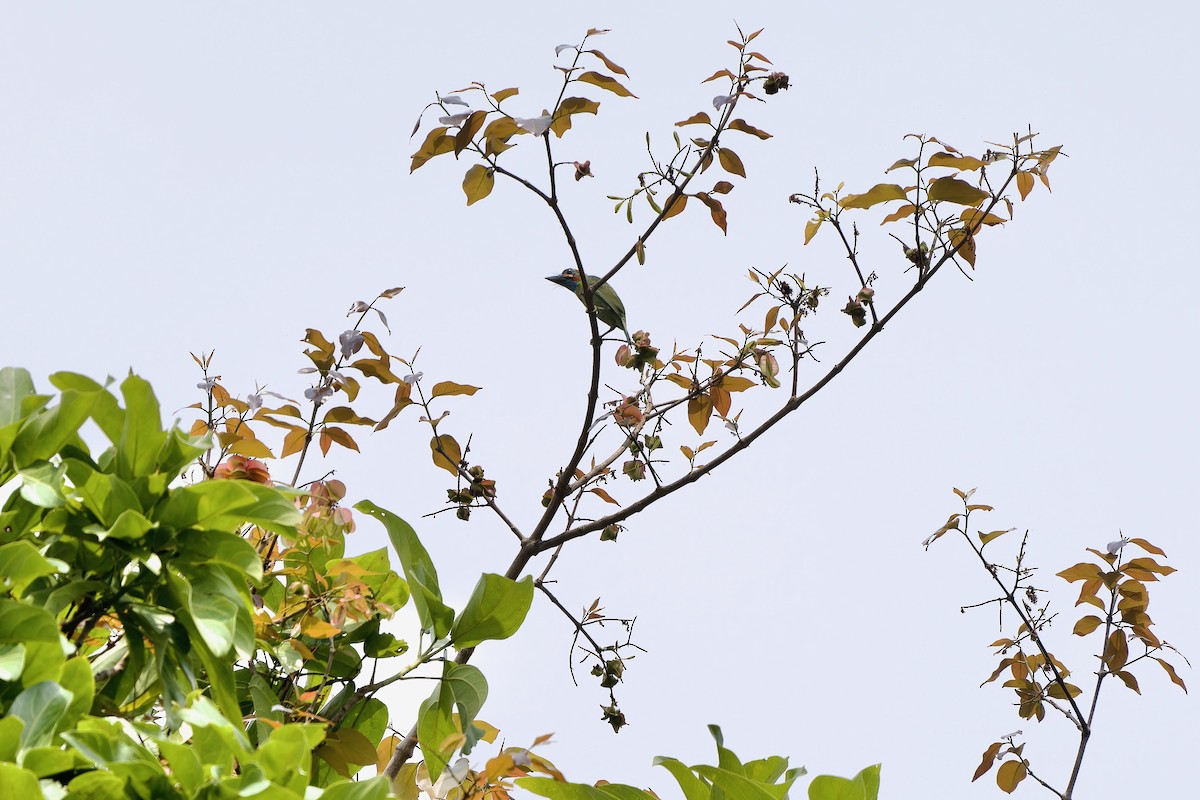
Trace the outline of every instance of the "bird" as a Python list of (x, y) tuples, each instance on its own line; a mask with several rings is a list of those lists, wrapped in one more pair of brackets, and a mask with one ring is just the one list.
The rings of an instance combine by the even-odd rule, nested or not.
[[(625, 311), (622, 301), (609, 282), (593, 289), (592, 297), (598, 320), (608, 326), (610, 331), (618, 329), (622, 332), (628, 343), (632, 344), (632, 339), (627, 328)], [(546, 280), (571, 290), (586, 305), (578, 270), (569, 268), (556, 275), (546, 277)], [(599, 278), (587, 275), (588, 287), (594, 287)]]

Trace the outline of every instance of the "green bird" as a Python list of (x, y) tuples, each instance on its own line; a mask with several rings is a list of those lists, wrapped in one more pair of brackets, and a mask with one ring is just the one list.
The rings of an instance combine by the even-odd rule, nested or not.
[[(618, 329), (623, 333), (628, 343), (633, 343), (627, 328), (625, 311), (622, 301), (610, 283), (606, 282), (601, 286), (594, 289), (592, 297), (598, 321), (610, 327), (607, 332)], [(578, 271), (572, 268), (568, 268), (558, 275), (548, 276), (546, 280), (564, 287), (574, 292), (581, 302), (585, 303)], [(587, 279), (589, 287), (594, 287), (599, 278), (589, 275)]]

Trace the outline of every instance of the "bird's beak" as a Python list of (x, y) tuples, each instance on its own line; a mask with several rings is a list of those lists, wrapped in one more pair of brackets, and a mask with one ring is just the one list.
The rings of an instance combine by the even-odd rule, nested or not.
[(569, 280), (560, 274), (545, 277), (546, 280), (561, 286), (569, 286)]

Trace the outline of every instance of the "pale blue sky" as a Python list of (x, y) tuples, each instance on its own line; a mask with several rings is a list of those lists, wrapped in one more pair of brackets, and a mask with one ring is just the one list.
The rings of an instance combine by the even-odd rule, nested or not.
[[(602, 114), (579, 122), (558, 148), (562, 160), (591, 159), (596, 178), (562, 188), (591, 271), (630, 245), (631, 230), (604, 197), (628, 190), (642, 164), (645, 131), (666, 142), (673, 123), (709, 106), (714, 84), (698, 82), (729, 62), (732, 14), (748, 29), (767, 28), (755, 45), (792, 76), (792, 88), (746, 118), (776, 135), (736, 144), (750, 177), (728, 198), (730, 236), (690, 210), (653, 239), (647, 265), (617, 277), (633, 328), (648, 328), (658, 344), (730, 331), (751, 286), (743, 277), (784, 263), (849, 293), (849, 271), (828, 237), (801, 248), (804, 215), (786, 197), (811, 188), (813, 167), (856, 190), (882, 180), (883, 169), (910, 153), (902, 137), (929, 132), (967, 151), (1031, 125), (1071, 156), (1054, 164), (1051, 195), (1039, 188), (1004, 230), (987, 231), (973, 284), (948, 271), (840, 379), (772, 435), (693, 489), (632, 520), (618, 543), (581, 542), (562, 557), (559, 594), (571, 608), (599, 596), (611, 614), (637, 614), (637, 641), (651, 651), (633, 663), (619, 696), (632, 724), (617, 737), (598, 720), (598, 686), (571, 687), (565, 668), (571, 629), (539, 603), (522, 633), (509, 642), (486, 646), (477, 661), (493, 685), (484, 715), (515, 743), (558, 732), (547, 754), (575, 780), (611, 779), (672, 791), (666, 772), (650, 766), (659, 753), (695, 763), (711, 759), (705, 724), (718, 722), (743, 756), (783, 753), (814, 772), (850, 773), (881, 760), (887, 797), (996, 797), (990, 779), (968, 784), (981, 752), (997, 736), (1022, 727), (1031, 735), (1028, 755), (1054, 779), (1068, 768), (1066, 724), (1018, 722), (1007, 693), (979, 686), (994, 662), (985, 645), (997, 637), (994, 614), (957, 608), (991, 596), (970, 552), (948, 539), (926, 554), (918, 545), (956, 506), (950, 487), (980, 486), (979, 499), (997, 506), (989, 527), (1031, 529), (1033, 556), (1065, 617), (1052, 631), (1069, 641), (1074, 590), (1051, 576), (1123, 532), (1155, 541), (1181, 571), (1156, 589), (1151, 613), (1165, 637), (1195, 656), (1199, 646), (1193, 208), (1197, 12), (1188, 4), (1048, 3), (1038, 8), (940, 4), (6, 4), (0, 26), (0, 360), (43, 376), (58, 369), (120, 375), (131, 366), (153, 381), (168, 411), (198, 400), (190, 352), (212, 349), (231, 390), (301, 394), (299, 339), (306, 326), (337, 334), (350, 302), (394, 285), (408, 287), (388, 308), (398, 355), (421, 349), (426, 378), (465, 381), (486, 388), (453, 405), (452, 431), (473, 443), (507, 507), (524, 524), (536, 518), (545, 480), (565, 457), (581, 414), (587, 341), (578, 303), (541, 278), (565, 266), (566, 250), (547, 212), (514, 186), (500, 184), (490, 199), (466, 209), (459, 185), (464, 165), (443, 157), (408, 175), (419, 110), (439, 92), (482, 80), (494, 89), (519, 85), (515, 108), (533, 117), (555, 94), (554, 45), (576, 41), (589, 26), (614, 29), (595, 45), (628, 70), (638, 101), (595, 92)], [(512, 541), (482, 513), (467, 527), (448, 517), (421, 520), (444, 495), (445, 475), (431, 467), (425, 429), (409, 413), (364, 444), (364, 457), (331, 460), (355, 498), (367, 497), (413, 520), (433, 551), (452, 599), (465, 597), (480, 570), (506, 567)], [(1200, 714), (1157, 668), (1142, 672), (1143, 698), (1113, 686), (1104, 698), (1080, 796), (1167, 796), (1192, 783), (1185, 770), (1200, 744)], [(897, 247), (864, 217), (864, 249), (886, 299), (900, 288)], [(844, 343), (848, 327), (834, 306), (817, 318), (821, 338)], [(384, 537), (365, 523), (357, 547), (376, 548)], [(1077, 642), (1064, 642), (1080, 674), (1091, 669)]]

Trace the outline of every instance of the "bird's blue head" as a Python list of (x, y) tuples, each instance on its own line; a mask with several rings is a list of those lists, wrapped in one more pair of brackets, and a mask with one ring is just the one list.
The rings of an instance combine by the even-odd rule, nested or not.
[(580, 285), (579, 272), (572, 268), (564, 269), (561, 274), (546, 277), (546, 280), (567, 288), (572, 291), (576, 291)]

